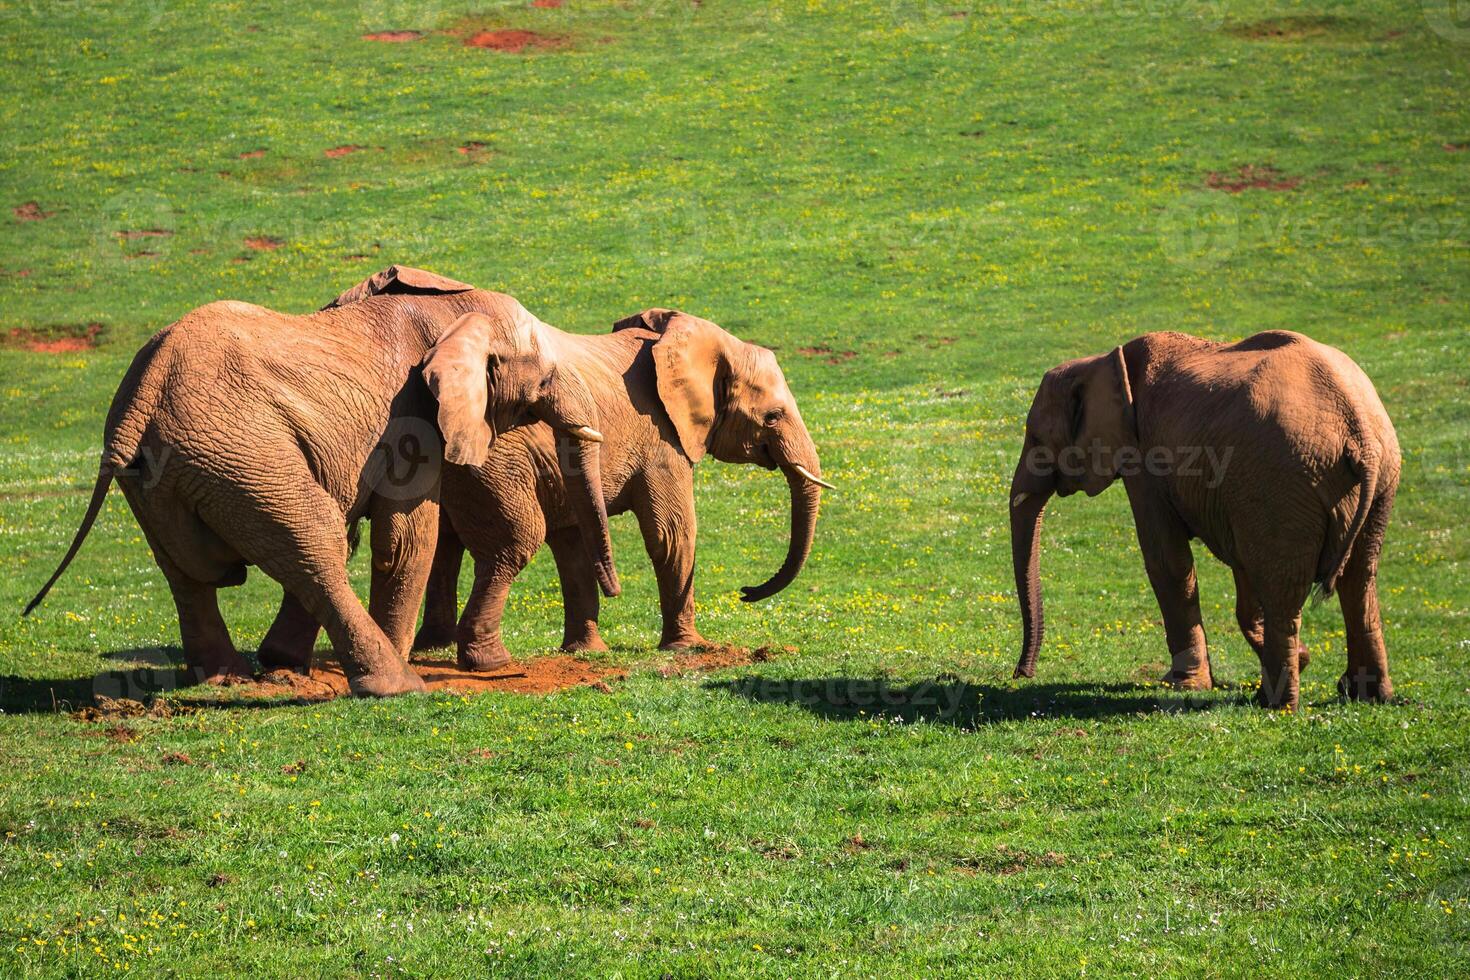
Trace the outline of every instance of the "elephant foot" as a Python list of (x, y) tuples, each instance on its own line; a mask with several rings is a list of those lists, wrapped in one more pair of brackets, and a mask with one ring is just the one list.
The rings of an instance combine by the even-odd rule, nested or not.
[(671, 651), (684, 650), (703, 647), (711, 644), (696, 631), (690, 630), (671, 637), (662, 638), (659, 646), (659, 650)]
[(593, 630), (591, 633), (565, 636), (560, 648), (563, 652), (607, 652), (608, 646), (597, 631)]
[(479, 643), (460, 646), (457, 656), (457, 666), (463, 671), (479, 673), (489, 672), (501, 668), (510, 662), (512, 658), (501, 642), (498, 639), (491, 643)]
[(1189, 651), (1175, 656), (1171, 668), (1161, 678), (1162, 683), (1179, 690), (1211, 690), (1214, 684), (1207, 653)]
[(453, 646), (456, 642), (455, 625), (451, 623), (447, 626), (425, 623), (418, 631), (415, 636), (411, 647), (411, 651), (423, 651)]
[(213, 686), (225, 687), (248, 683), (254, 681), (254, 675), (242, 661), (240, 669), (228, 668), (218, 668), (212, 671), (207, 671), (201, 667), (191, 672), (197, 683)]
[(397, 666), (363, 673), (349, 678), (349, 686), (353, 695), (359, 697), (386, 697), (410, 693), (419, 693), (428, 690), (423, 681), (410, 667), (401, 663)]
[(1356, 672), (1345, 672), (1337, 681), (1337, 689), (1340, 697), (1350, 700), (1377, 703), (1386, 703), (1393, 698), (1393, 687), (1389, 678), (1368, 670), (1360, 670)]

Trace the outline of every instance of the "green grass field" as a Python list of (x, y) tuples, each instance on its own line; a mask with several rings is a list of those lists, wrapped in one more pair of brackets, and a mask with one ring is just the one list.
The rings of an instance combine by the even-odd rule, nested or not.
[[(1464, 522), (1469, 511), (1470, 23), (1451, 0), (1287, 3), (1175, 0), (685, 2), (482, 3), (9, 0), (0, 12), (0, 589), (0, 975), (205, 974), (427, 976), (463, 972), (651, 975), (1198, 974), (1464, 975), (1470, 968), (1470, 578)], [(780, 563), (788, 511), (783, 481), (753, 468), (700, 465), (700, 628), (713, 641), (796, 648), (767, 662), (705, 675), (661, 676), (655, 582), (630, 517), (614, 519), (624, 596), (603, 605), (609, 661), (632, 671), (608, 693), (429, 695), (380, 703), (228, 704), (110, 724), (72, 720), (72, 708), (171, 677), (159, 657), (179, 655), (173, 603), (118, 492), (78, 560), (36, 616), (18, 613), (62, 553), (84, 509), (109, 398), (142, 340), (194, 306), (224, 297), (304, 312), (393, 261), (511, 292), (549, 323), (591, 333), (649, 305), (679, 306), (776, 349), (840, 493), (827, 494), (814, 557), (795, 587), (757, 607), (736, 598)], [(1257, 662), (1235, 630), (1229, 572), (1196, 549), (1219, 690), (1192, 697), (1156, 686), (1168, 655), (1121, 489), (1052, 506), (1042, 555), (1050, 631), (1035, 681), (1010, 680), (1020, 631), (1010, 571), (1005, 492), (1034, 384), (1053, 363), (1162, 328), (1232, 339), (1266, 328), (1297, 328), (1349, 352), (1372, 376), (1398, 427), (1406, 467), (1380, 577), (1397, 703), (1338, 704), (1344, 633), (1335, 600), (1308, 610), (1303, 637), (1316, 655), (1295, 717), (1251, 707)], [(521, 657), (549, 653), (560, 639), (559, 592), (545, 551), (512, 592), (506, 642)], [(221, 597), (238, 646), (253, 652), (274, 613), (278, 588), (255, 575)], [(495, 27), (536, 31), (556, 42), (510, 54), (463, 44)], [(36, 353), (35, 344), (91, 334), (96, 348)], [(388, 29), (423, 33), (404, 44), (359, 39)]]

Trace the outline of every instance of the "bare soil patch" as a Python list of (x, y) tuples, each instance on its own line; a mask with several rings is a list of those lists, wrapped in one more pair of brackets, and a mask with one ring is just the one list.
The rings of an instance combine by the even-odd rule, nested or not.
[(345, 144), (330, 148), (324, 151), (324, 156), (334, 159), (342, 157), (369, 149), (369, 147), (352, 144)]
[(149, 238), (161, 238), (170, 237), (174, 234), (172, 230), (157, 228), (149, 228), (145, 229), (121, 230), (114, 233), (115, 237), (123, 241), (131, 241)]
[(532, 0), (530, 6), (541, 9), (556, 9), (563, 7), (563, 0)]
[(95, 695), (95, 706), (85, 707), (71, 714), (72, 719), (89, 722), (114, 721), (135, 718), (154, 718), (165, 719), (193, 713), (194, 709), (188, 706), (172, 704), (165, 700), (155, 700), (148, 704), (129, 698), (111, 698), (104, 695)]
[(19, 347), (32, 352), (57, 354), (84, 351), (95, 347), (104, 328), (104, 324), (94, 323), (71, 324), (40, 328), (14, 328), (5, 336), (6, 346)]
[(281, 247), (285, 244), (284, 240), (271, 236), (254, 236), (243, 239), (246, 247), (256, 251), (272, 251)]
[(36, 201), (30, 201), (13, 208), (13, 213), (17, 219), (24, 221), (35, 221), (44, 220), (53, 216), (55, 211), (44, 211)]
[(364, 41), (391, 43), (405, 43), (418, 40), (423, 37), (422, 32), (409, 30), (393, 30), (387, 31), (368, 33), (361, 36)]
[[(626, 675), (625, 669), (601, 665), (572, 656), (557, 655), (512, 662), (491, 673), (474, 673), (460, 670), (453, 660), (430, 660), (413, 662), (412, 666), (431, 691), (445, 690), (466, 693), (497, 691), (531, 694), (544, 694), (579, 686), (591, 686), (611, 680), (622, 680)], [(350, 694), (350, 687), (340, 664), (334, 658), (315, 661), (311, 677), (306, 677), (287, 671), (277, 671), (263, 676), (256, 683), (239, 686), (233, 690), (248, 697), (289, 697), (310, 701), (327, 700)]]
[(1229, 193), (1238, 193), (1254, 189), (1276, 191), (1286, 191), (1296, 189), (1302, 182), (1302, 178), (1283, 174), (1270, 164), (1255, 165), (1247, 164), (1240, 167), (1235, 171), (1210, 172), (1206, 177), (1205, 183), (1208, 188)]
[(1443, 151), (1453, 153), (1462, 152), (1470, 148), (1470, 142), (1463, 142), (1455, 143), (1447, 142), (1442, 144)]
[(480, 30), (465, 38), (463, 45), (509, 53), (521, 53), (529, 49), (551, 49), (563, 47), (567, 44), (567, 39), (561, 36), (545, 34), (521, 29)]
[(838, 365), (858, 357), (857, 352), (849, 350), (836, 350), (826, 345), (816, 345), (797, 348), (797, 353), (803, 356), (821, 358), (828, 364)]
[[(660, 667), (657, 672), (666, 678), (690, 673), (705, 672), (769, 661), (775, 657), (777, 652), (768, 646), (754, 649), (725, 644), (708, 644), (689, 650), (676, 653), (671, 662)], [(794, 652), (794, 648), (783, 648), (783, 652)]]
[(255, 150), (245, 151), (238, 154), (238, 159), (256, 159), (264, 157), (268, 151), (264, 149), (257, 149)]
[(1225, 33), (1247, 40), (1268, 42), (1325, 40), (1355, 35), (1358, 24), (1351, 19), (1324, 15), (1297, 15), (1263, 19), (1255, 22), (1225, 26)]

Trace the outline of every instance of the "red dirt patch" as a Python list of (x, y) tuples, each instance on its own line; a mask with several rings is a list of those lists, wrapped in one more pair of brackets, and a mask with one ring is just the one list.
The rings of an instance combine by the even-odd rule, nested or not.
[(516, 29), (480, 30), (465, 39), (464, 45), (510, 53), (520, 53), (529, 48), (546, 49), (561, 47), (566, 44), (566, 39), (560, 36), (542, 34), (532, 31)]
[(12, 209), (16, 218), (23, 221), (35, 221), (44, 220), (53, 216), (55, 211), (44, 211), (36, 201), (29, 201)]
[(341, 145), (325, 150), (323, 155), (329, 158), (338, 158), (367, 149), (366, 146), (350, 145)]
[(809, 357), (820, 357), (830, 364), (837, 365), (853, 359), (858, 356), (855, 351), (847, 350), (836, 350), (826, 345), (818, 345), (814, 346), (802, 347), (797, 349), (797, 353)]
[(530, 6), (534, 8), (545, 9), (555, 9), (563, 7), (563, 0), (532, 0)]
[(104, 327), (100, 322), (38, 329), (14, 328), (6, 336), (7, 346), (16, 346), (32, 352), (57, 354), (84, 351), (96, 346), (98, 336)]
[(170, 752), (161, 757), (161, 762), (166, 765), (192, 765), (194, 760), (185, 752)]
[(1443, 151), (1453, 153), (1462, 152), (1470, 148), (1470, 142), (1452, 143), (1447, 142), (1442, 144)]
[(255, 236), (244, 239), (245, 246), (253, 250), (260, 251), (272, 251), (279, 248), (285, 244), (284, 240), (270, 236)]
[(156, 228), (134, 230), (122, 230), (114, 233), (115, 237), (121, 240), (129, 241), (146, 238), (158, 238), (169, 237), (174, 234), (172, 230)]
[[(777, 654), (769, 647), (761, 647), (754, 650), (747, 648), (723, 644), (707, 644), (690, 650), (676, 653), (672, 662), (659, 668), (658, 673), (664, 677), (680, 676), (687, 673), (711, 671), (769, 661)], [(784, 652), (794, 652), (794, 648), (784, 648)]]
[[(445, 690), (466, 693), (497, 691), (531, 694), (543, 694), (578, 686), (592, 686), (607, 680), (622, 680), (627, 672), (620, 668), (602, 666), (573, 656), (557, 655), (512, 662), (491, 673), (473, 673), (459, 670), (453, 660), (419, 661), (412, 665), (431, 691)], [(288, 696), (310, 701), (327, 700), (349, 694), (349, 684), (340, 664), (333, 659), (315, 662), (311, 677), (306, 677), (287, 671), (278, 671), (265, 675), (253, 684), (242, 685), (234, 690), (250, 696), (275, 697)]]
[(1283, 174), (1269, 164), (1249, 165), (1240, 166), (1234, 173), (1226, 172), (1211, 172), (1206, 177), (1205, 183), (1208, 188), (1231, 193), (1238, 193), (1252, 189), (1279, 191), (1293, 190), (1301, 184), (1302, 178)]
[(254, 150), (241, 152), (238, 156), (239, 159), (255, 159), (264, 157), (268, 151), (264, 149), (258, 149)]
[(1258, 41), (1295, 41), (1324, 38), (1330, 35), (1350, 34), (1355, 24), (1349, 19), (1318, 15), (1304, 15), (1272, 18), (1244, 24), (1230, 25), (1225, 28), (1225, 33), (1247, 40)]
[(409, 30), (395, 30), (370, 33), (361, 35), (363, 40), (367, 41), (391, 43), (404, 43), (418, 40), (424, 35), (420, 32)]
[(488, 144), (478, 141), (469, 141), (455, 149), (459, 154), (469, 156), (476, 156), (480, 155), (489, 149)]

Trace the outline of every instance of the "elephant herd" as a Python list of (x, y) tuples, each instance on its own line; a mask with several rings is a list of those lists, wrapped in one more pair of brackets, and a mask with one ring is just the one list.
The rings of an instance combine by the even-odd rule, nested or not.
[[(252, 564), (283, 586), (281, 607), (257, 654), (262, 669), (308, 672), (318, 631), (324, 627), (357, 695), (383, 696), (423, 690), (409, 651), (456, 643), (461, 668), (488, 672), (508, 662), (499, 627), (510, 586), (545, 541), (561, 578), (566, 650), (599, 650), (599, 595), (619, 594), (607, 517), (632, 511), (657, 576), (666, 650), (702, 644), (695, 622), (693, 466), (705, 456), (782, 471), (791, 492), (791, 532), (785, 560), (768, 582), (742, 589), (745, 601), (765, 599), (794, 581), (812, 546), (824, 480), (817, 450), (773, 353), (682, 311), (654, 308), (618, 321), (607, 335), (572, 335), (542, 322), (512, 297), (397, 265), (357, 285), (314, 314), (298, 317), (231, 300), (201, 306), (151, 338), (132, 362), (107, 414), (102, 461), (86, 514), (60, 566), (25, 611), (32, 612), (74, 557), (117, 481), (175, 598), (185, 661), (199, 681), (222, 682), (251, 676), (218, 610), (217, 589), (242, 583)], [(1401, 469), (1395, 431), (1370, 381), (1346, 355), (1299, 334), (1273, 330), (1227, 346), (1179, 333), (1149, 333), (1101, 355), (1069, 361), (1046, 373), (1032, 403), (1007, 508), (1024, 637), (1016, 677), (1032, 677), (1043, 635), (1039, 561), (1043, 509), (1052, 495), (1095, 494), (1122, 478), (1173, 660), (1165, 681), (1189, 689), (1213, 685), (1190, 545), (1195, 537), (1234, 571), (1238, 626), (1261, 661), (1260, 703), (1294, 710), (1308, 653), (1298, 640), (1303, 606), (1311, 593), (1340, 595), (1349, 663), (1337, 686), (1344, 697), (1384, 701), (1392, 695), (1376, 591), (1377, 564)], [(363, 518), (370, 524), (371, 594), (365, 610), (350, 587), (346, 565)], [(474, 559), (474, 585), (461, 615), (456, 589), (464, 550)]]

